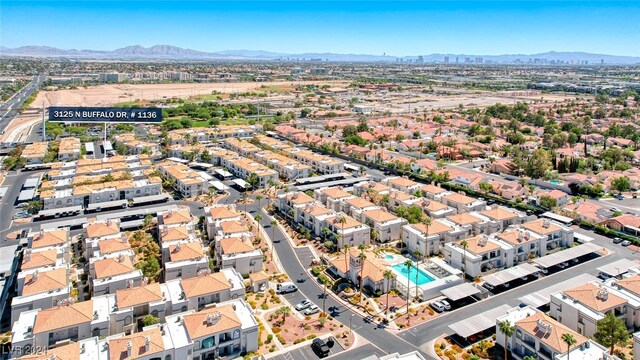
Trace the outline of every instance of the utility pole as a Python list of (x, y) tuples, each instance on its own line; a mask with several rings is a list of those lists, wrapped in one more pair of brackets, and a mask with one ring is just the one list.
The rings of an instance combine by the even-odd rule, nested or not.
[(44, 102), (43, 100), (42, 107), (42, 126), (43, 142), (46, 142), (46, 131), (45, 112), (45, 107)]

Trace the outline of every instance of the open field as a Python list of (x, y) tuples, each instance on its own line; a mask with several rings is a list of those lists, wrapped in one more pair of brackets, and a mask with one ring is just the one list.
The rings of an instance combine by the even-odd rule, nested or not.
[[(342, 81), (304, 81), (296, 82), (280, 81), (278, 82), (247, 82), (225, 83), (182, 83), (160, 84), (109, 84), (69, 90), (49, 91), (41, 91), (34, 102), (39, 106), (44, 102), (45, 106), (106, 106), (138, 99), (143, 100), (155, 100), (165, 98), (186, 98), (194, 96), (211, 94), (214, 90), (223, 93), (232, 93), (253, 91), (262, 92), (273, 87), (284, 85), (288, 86), (306, 84), (324, 84), (334, 86), (346, 86), (350, 82)], [(267, 88), (261, 89), (262, 85)]]

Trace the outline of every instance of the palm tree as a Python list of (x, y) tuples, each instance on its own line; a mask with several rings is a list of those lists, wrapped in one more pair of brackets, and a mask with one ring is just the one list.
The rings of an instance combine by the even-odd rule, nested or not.
[(468, 246), (468, 244), (467, 240), (462, 240), (460, 244), (460, 245), (463, 249), (463, 282), (467, 281), (466, 280), (466, 250)]
[(427, 257), (429, 256), (430, 252), (428, 248), (428, 239), (429, 227), (431, 224), (431, 220), (429, 217), (425, 217), (424, 221), (423, 219), (423, 223), (425, 226), (425, 230), (424, 234), (425, 240), (424, 259), (426, 262)]
[(322, 237), (323, 235), (323, 240), (326, 241), (328, 236), (331, 232), (331, 230), (327, 227), (323, 227), (321, 231)]
[(343, 243), (343, 249), (345, 252), (345, 273), (348, 269), (348, 254), (350, 246), (350, 245), (345, 243), (344, 245)]
[(410, 300), (409, 296), (410, 282), (410, 278), (409, 276), (410, 270), (413, 265), (412, 261), (407, 259), (404, 263), (404, 266), (408, 267), (407, 268), (407, 283), (406, 302), (407, 300), (406, 308), (407, 322), (409, 322), (409, 306)]
[(279, 309), (278, 309), (276, 313), (279, 314), (283, 315), (282, 324), (286, 323), (285, 322), (286, 318), (291, 312), (291, 308), (288, 306), (284, 306)]
[(359, 285), (360, 289), (360, 302), (362, 302), (363, 296), (363, 273), (365, 262), (365, 260), (367, 257), (363, 250), (361, 248), (361, 252), (358, 256), (361, 262), (360, 275)]
[[(345, 225), (347, 221), (345, 217), (345, 216), (340, 215), (337, 219), (337, 222), (341, 224), (341, 236), (344, 236), (344, 225)], [(343, 239), (344, 241), (344, 238)]]
[(258, 211), (260, 211), (261, 207), (261, 200), (265, 199), (264, 198), (262, 195), (258, 194), (256, 197), (256, 201), (258, 202)]
[(569, 355), (571, 347), (577, 343), (577, 341), (573, 335), (569, 333), (564, 333), (561, 337), (563, 341), (566, 345), (567, 343), (567, 360), (569, 360)]
[(371, 237), (374, 241), (374, 243), (378, 241), (379, 236), (379, 232), (376, 229), (372, 229), (371, 232)]
[(515, 327), (511, 324), (509, 320), (505, 320), (499, 323), (499, 331), (503, 334), (505, 335), (504, 346), (505, 355), (504, 358), (506, 360), (508, 359), (508, 350), (507, 343), (508, 339), (512, 336), (515, 331)]
[(417, 265), (419, 262), (419, 260), (422, 255), (419, 250), (413, 250), (415, 251), (411, 254), (416, 258), (416, 262), (415, 269), (416, 267), (415, 276), (415, 295), (416, 301), (418, 298), (418, 285), (417, 287), (418, 281), (418, 276), (419, 274)]
[(390, 270), (386, 270), (385, 272), (384, 270), (383, 276), (387, 281), (387, 287), (386, 302), (386, 306), (385, 313), (388, 313), (389, 304), (389, 300), (390, 284), (391, 280), (395, 277), (394, 273)]

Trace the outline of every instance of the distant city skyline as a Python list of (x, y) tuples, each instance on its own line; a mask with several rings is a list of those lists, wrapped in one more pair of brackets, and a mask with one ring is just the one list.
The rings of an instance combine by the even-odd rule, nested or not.
[(323, 52), (401, 56), (437, 53), (492, 55), (540, 53), (550, 51), (576, 51), (613, 55), (640, 56), (640, 3), (631, 1), (608, 2), (596, 1), (511, 1), (389, 2), (385, 1), (367, 2), (314, 2), (310, 1), (266, 2), (214, 1), (178, 2), (172, 1), (94, 2), (10, 1), (0, 4), (0, 45), (7, 47), (42, 45), (64, 48), (110, 50), (134, 44), (146, 46), (169, 44), (207, 52), (246, 49), (288, 53)]

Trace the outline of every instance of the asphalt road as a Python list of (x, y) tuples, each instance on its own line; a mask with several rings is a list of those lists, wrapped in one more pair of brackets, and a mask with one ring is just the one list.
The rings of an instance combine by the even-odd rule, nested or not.
[(45, 80), (45, 76), (41, 75), (38, 75), (33, 77), (31, 82), (24, 87), (17, 93), (15, 95), (0, 106), (0, 134), (4, 132), (5, 129), (18, 113), (18, 111), (24, 102), (33, 92), (37, 91)]

